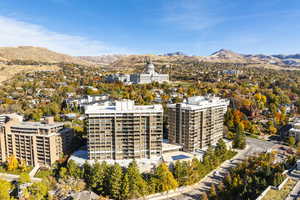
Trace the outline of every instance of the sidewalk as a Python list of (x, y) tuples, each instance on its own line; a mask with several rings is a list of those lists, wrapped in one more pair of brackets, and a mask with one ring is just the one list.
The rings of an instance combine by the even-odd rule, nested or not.
[(30, 177), (33, 178), (34, 178), (35, 175), (38, 171), (40, 167), (38, 163), (31, 171), (29, 174)]

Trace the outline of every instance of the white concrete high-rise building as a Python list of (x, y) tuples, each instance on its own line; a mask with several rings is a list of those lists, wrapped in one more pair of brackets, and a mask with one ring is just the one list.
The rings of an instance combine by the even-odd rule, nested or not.
[(224, 115), (227, 110), (229, 104), (228, 100), (216, 97), (210, 96), (196, 96), (188, 98), (186, 102), (175, 104), (171, 104), (167, 105), (168, 111), (168, 117), (169, 133), (168, 131), (169, 142), (182, 145), (184, 151), (190, 152), (194, 152), (200, 149), (206, 149), (210, 145), (216, 144), (219, 139), (223, 137), (223, 129)]
[(120, 160), (129, 159), (152, 158), (161, 156), (162, 152), (163, 122), (163, 109), (161, 105), (135, 105), (133, 100), (123, 100), (122, 101), (108, 102), (104, 105), (100, 106), (88, 106), (85, 111), (86, 117), (86, 128), (88, 135), (88, 160)]

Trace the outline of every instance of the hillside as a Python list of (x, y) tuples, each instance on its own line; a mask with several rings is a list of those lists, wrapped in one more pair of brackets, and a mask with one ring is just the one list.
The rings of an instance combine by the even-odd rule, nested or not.
[(229, 50), (224, 49), (218, 50), (220, 51), (215, 52), (209, 56), (202, 57), (203, 62), (204, 61), (211, 62), (223, 62), (228, 63), (226, 62), (243, 63), (247, 63), (252, 61), (246, 58), (242, 55)]
[(110, 55), (93, 56), (78, 56), (77, 58), (81, 59), (79, 60), (84, 60), (90, 62), (100, 65), (109, 65), (114, 62), (124, 57), (126, 57), (126, 55), (112, 54)]
[(90, 57), (80, 57), (81, 59), (85, 59), (92, 62), (101, 63), (105, 69), (109, 70), (120, 71), (131, 71), (137, 69), (141, 69), (144, 65), (144, 61), (146, 56), (151, 58), (152, 61), (155, 65), (160, 66), (170, 65), (174, 66), (182, 64), (189, 64), (193, 62), (223, 63), (227, 63), (242, 64), (251, 67), (261, 67), (265, 68), (278, 70), (282, 69), (299, 70), (300, 64), (300, 59), (297, 58), (299, 54), (291, 55), (276, 55), (250, 54), (240, 54), (230, 50), (222, 49), (208, 56), (188, 56), (182, 53), (167, 53), (163, 55), (130, 55), (126, 56), (118, 55), (110, 55)]
[(300, 54), (288, 55), (275, 55), (253, 54), (241, 54), (228, 50), (224, 49), (222, 49), (218, 51), (209, 56), (203, 57), (202, 61), (213, 62), (219, 62), (230, 63), (232, 62), (237, 63), (256, 64), (260, 64), (283, 67), (300, 67)]
[(189, 63), (198, 62), (200, 61), (198, 56), (183, 56), (179, 55), (173, 56), (153, 55), (147, 54), (149, 55), (131, 55), (124, 57), (121, 58), (113, 63), (107, 67), (106, 67), (108, 70), (113, 69), (117, 71), (119, 70), (121, 71), (128, 70), (126, 71), (131, 71), (136, 69), (140, 70), (144, 69), (145, 62), (145, 58), (148, 57), (150, 58), (154, 65), (159, 66), (166, 66), (170, 65), (174, 66), (179, 65), (184, 65)]
[(70, 63), (83, 65), (88, 66), (92, 66), (96, 64), (85, 60), (81, 60), (78, 58), (67, 55), (54, 52), (49, 50), (45, 48), (37, 47), (23, 46), (18, 47), (0, 47), (0, 83), (11, 78), (15, 75), (19, 73), (25, 73), (35, 71), (56, 71), (60, 69), (57, 63)]
[(60, 68), (56, 65), (44, 65), (38, 66), (34, 65), (28, 65), (24, 66), (20, 65), (10, 65), (0, 64), (0, 83), (9, 79), (13, 77), (17, 74), (22, 73), (26, 73), (34, 71), (58, 71)]
[(12, 60), (33, 61), (39, 62), (56, 63), (61, 63), (59, 62), (87, 65), (92, 65), (92, 63), (84, 60), (81, 60), (78, 58), (48, 50), (49, 49), (39, 47), (25, 46), (20, 46), (18, 47), (0, 47), (0, 61), (5, 62), (14, 61)]

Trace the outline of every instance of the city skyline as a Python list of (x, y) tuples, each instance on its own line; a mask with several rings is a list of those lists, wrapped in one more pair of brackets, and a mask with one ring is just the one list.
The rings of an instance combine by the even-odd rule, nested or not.
[(198, 0), (151, 1), (151, 2), (135, 0), (123, 1), (91, 1), (87, 4), (80, 1), (62, 0), (54, 0), (40, 1), (32, 0), (26, 4), (13, 0), (0, 3), (0, 26), (5, 27), (0, 34), (0, 46), (41, 46), (55, 51), (72, 55), (97, 55), (114, 53), (129, 54), (160, 54), (177, 51), (181, 51), (190, 55), (208, 55), (222, 48), (230, 49), (237, 52), (244, 53), (284, 54), (299, 53), (300, 49), (296, 44), (300, 42), (298, 36), (300, 32), (300, 26), (297, 22), (300, 12), (300, 3), (294, 0), (287, 2), (279, 0), (273, 1), (253, 1), (249, 4), (243, 1), (227, 2), (223, 0), (204, 1)]

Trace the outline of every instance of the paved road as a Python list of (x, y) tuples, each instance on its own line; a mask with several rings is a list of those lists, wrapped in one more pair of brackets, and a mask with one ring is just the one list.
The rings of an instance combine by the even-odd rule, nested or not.
[(252, 138), (247, 138), (246, 143), (247, 141), (247, 149), (243, 151), (237, 156), (233, 159), (227, 161), (222, 164), (220, 168), (217, 169), (213, 172), (205, 179), (200, 183), (195, 186), (195, 189), (186, 193), (182, 193), (182, 194), (175, 197), (169, 198), (167, 199), (176, 200), (185, 200), (200, 199), (201, 193), (205, 191), (208, 191), (212, 183), (216, 184), (223, 180), (224, 176), (227, 174), (229, 169), (233, 167), (238, 163), (245, 159), (248, 156), (253, 155), (257, 153), (265, 152), (272, 148), (274, 145), (272, 142), (264, 141)]

